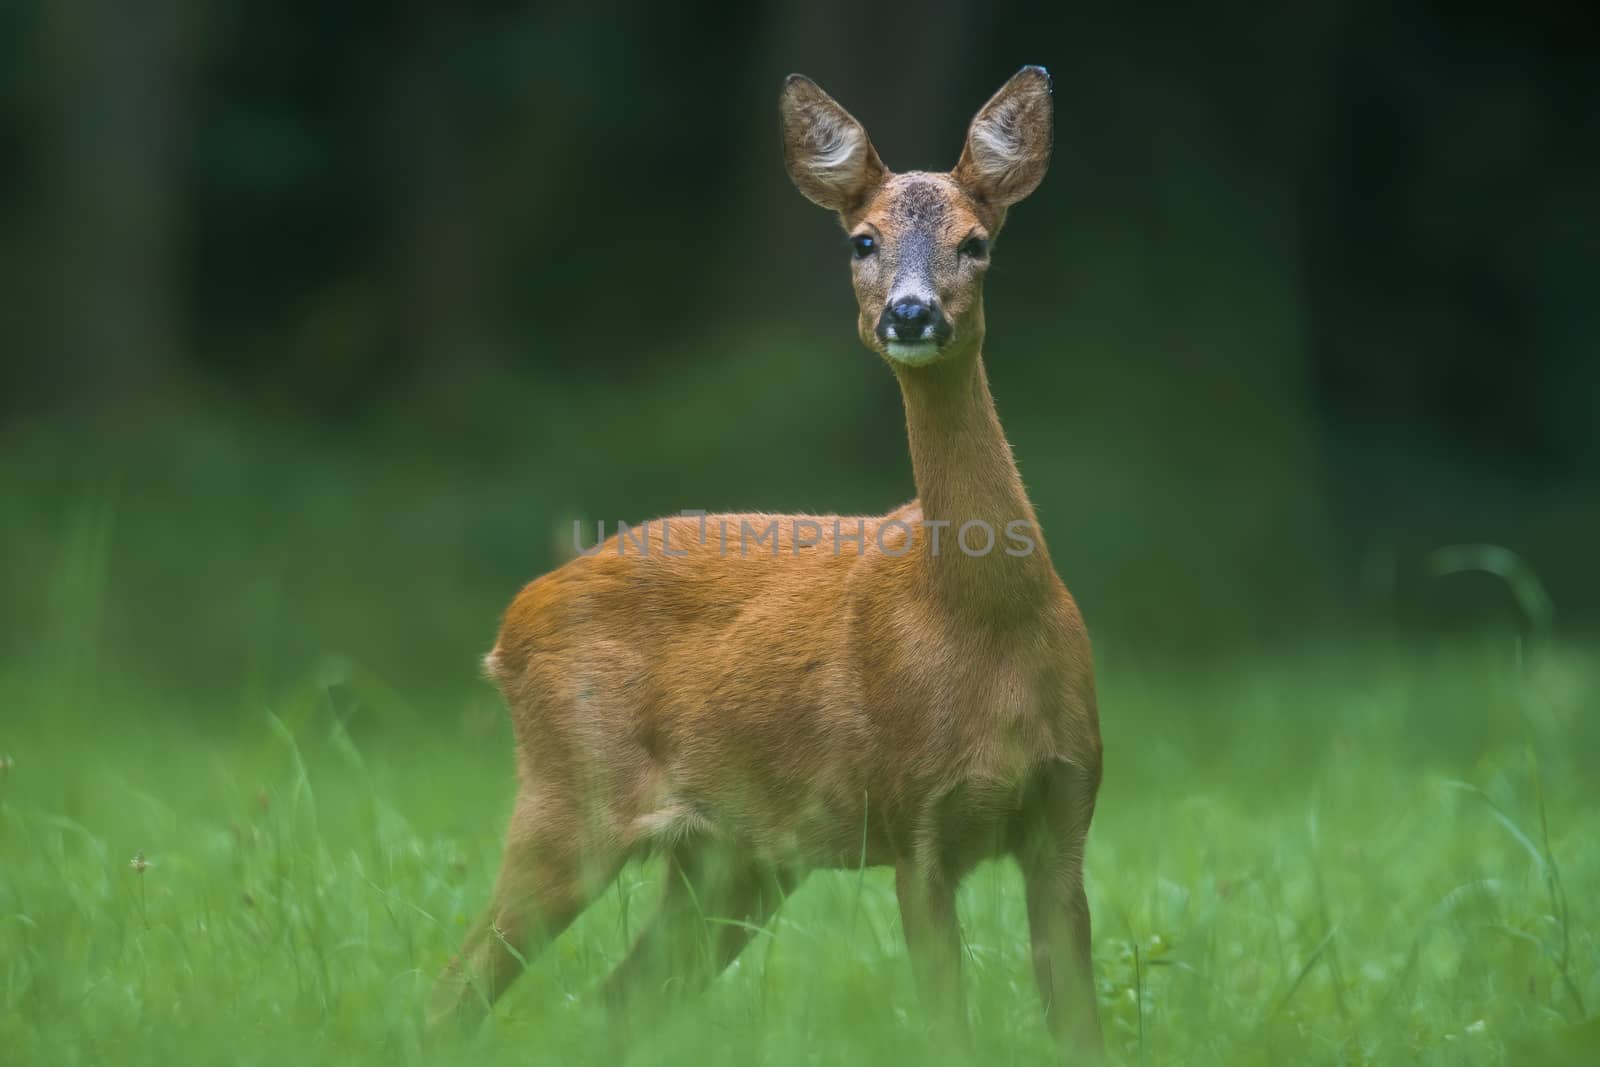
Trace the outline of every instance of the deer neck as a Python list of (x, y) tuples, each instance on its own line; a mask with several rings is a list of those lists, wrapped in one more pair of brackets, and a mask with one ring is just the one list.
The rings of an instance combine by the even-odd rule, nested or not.
[[(981, 355), (975, 352), (927, 367), (897, 369), (907, 414), (910, 452), (924, 526), (915, 543), (930, 583), (954, 611), (1000, 624), (1028, 617), (1043, 602), (1053, 582), (1053, 572), (1036, 519), (996, 411)], [(1033, 543), (1030, 551), (1011, 534), (1018, 530)], [(938, 524), (937, 550), (930, 525)]]

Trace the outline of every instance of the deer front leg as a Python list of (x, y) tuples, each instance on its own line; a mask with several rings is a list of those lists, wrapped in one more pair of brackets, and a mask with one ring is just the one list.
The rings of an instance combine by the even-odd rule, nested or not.
[(965, 1010), (960, 981), (961, 938), (955, 903), (955, 882), (939, 872), (923, 871), (911, 862), (903, 861), (896, 866), (896, 890), (908, 951), (922, 1006), (934, 1027), (964, 1033), (966, 1024)]
[(1047, 1023), (1062, 1046), (1094, 1061), (1104, 1055), (1092, 969), (1090, 915), (1083, 884), (1083, 850), (1093, 806), (1098, 776), (1064, 763), (1050, 770), (1033, 797), (1035, 806), (1028, 814), (1029, 836), (1019, 857), (1024, 874), (1032, 961)]

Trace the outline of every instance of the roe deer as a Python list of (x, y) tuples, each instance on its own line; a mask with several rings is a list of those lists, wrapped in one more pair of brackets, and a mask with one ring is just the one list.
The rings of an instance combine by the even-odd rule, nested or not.
[(642, 990), (700, 988), (732, 961), (808, 869), (892, 864), (906, 942), (921, 1001), (932, 1018), (964, 1026), (956, 893), (964, 874), (986, 857), (1014, 856), (1024, 873), (1033, 968), (1049, 1026), (1067, 1046), (1095, 1057), (1101, 1046), (1090, 958), (1090, 920), (1082, 878), (1084, 846), (1101, 777), (1101, 745), (1088, 639), (1077, 607), (1053, 569), (993, 404), (984, 369), (982, 287), (992, 241), (1008, 209), (1041, 183), (1052, 146), (1051, 82), (1042, 67), (1024, 67), (977, 113), (953, 171), (889, 173), (859, 123), (808, 78), (789, 76), (780, 95), (783, 142), (789, 176), (807, 198), (839, 215), (850, 237), (861, 341), (885, 358), (902, 388), (918, 499), (882, 517), (673, 516), (613, 538), (528, 585), (511, 604), (485, 666), (511, 710), (520, 785), (493, 900), (435, 989), (433, 1019), (479, 1019), (525, 964), (591, 902), (630, 857), (650, 848), (666, 853), (664, 902), (605, 988), (619, 1002)]

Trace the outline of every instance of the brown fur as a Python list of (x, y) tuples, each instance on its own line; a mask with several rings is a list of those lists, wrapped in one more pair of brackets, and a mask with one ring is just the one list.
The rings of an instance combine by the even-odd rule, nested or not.
[[(913, 367), (892, 363), (903, 390), (918, 499), (886, 516), (843, 519), (756, 515), (656, 520), (642, 539), (613, 539), (527, 586), (508, 609), (488, 669), (511, 709), (521, 784), (494, 902), (439, 985), (436, 1013), (470, 1019), (482, 1011), (521, 968), (508, 946), (526, 958), (559, 932), (635, 853), (656, 847), (671, 857), (662, 911), (607, 986), (619, 1002), (674, 977), (686, 988), (705, 983), (740, 951), (750, 927), (720, 923), (710, 941), (672, 928), (708, 914), (760, 926), (808, 868), (892, 864), (918, 986), (936, 1020), (961, 1020), (954, 892), (964, 874), (986, 857), (1015, 856), (1024, 872), (1037, 981), (1053, 1029), (1091, 1054), (1099, 1048), (1082, 877), (1082, 853), (1102, 769), (1089, 643), (1076, 606), (1054, 571), (1036, 526), (1033, 553), (970, 556), (957, 549), (960, 524), (983, 519), (997, 531), (1034, 516), (993, 407), (981, 356), (983, 266), (956, 250), (970, 235), (998, 232), (1006, 207), (1037, 184), (1049, 146), (1048, 78), (1026, 67), (980, 113), (956, 172), (888, 174), (855, 121), (808, 80), (791, 77), (783, 94), (785, 152), (802, 193), (839, 211), (847, 229), (878, 238), (877, 262), (855, 261), (863, 341), (888, 357), (872, 330), (905, 250), (918, 245), (954, 330), (934, 361)], [(979, 122), (999, 107), (1017, 144), (1012, 169), (983, 171), (971, 162)], [(776, 518), (778, 538), (739, 551), (743, 529), (760, 532)], [(840, 129), (853, 149), (843, 168), (809, 166), (808, 152), (838, 163)], [(948, 522), (935, 555), (933, 521)]]

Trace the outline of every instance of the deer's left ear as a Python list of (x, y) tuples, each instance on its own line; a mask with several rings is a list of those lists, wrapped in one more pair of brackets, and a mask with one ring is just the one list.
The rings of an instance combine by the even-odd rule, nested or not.
[(953, 176), (975, 199), (1001, 210), (1027, 197), (1041, 183), (1049, 163), (1053, 138), (1053, 112), (1051, 80), (1044, 67), (1026, 66), (1013, 76), (978, 112), (970, 127), (965, 146)]

